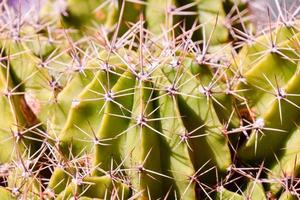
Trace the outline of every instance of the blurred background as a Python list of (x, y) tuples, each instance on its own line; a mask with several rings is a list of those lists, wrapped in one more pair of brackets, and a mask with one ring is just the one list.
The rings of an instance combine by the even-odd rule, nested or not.
[[(277, 20), (280, 13), (282, 13), (287, 19), (289, 16), (299, 16), (300, 6), (300, 0), (229, 0), (232, 1), (240, 1), (248, 3), (249, 10), (252, 15), (252, 21), (259, 30), (261, 26), (265, 26), (269, 21), (269, 16), (272, 21)], [(25, 14), (29, 12), (34, 15), (29, 19), (35, 21), (35, 16), (34, 16), (41, 7), (47, 0), (0, 0), (0, 2), (7, 1), (8, 5), (16, 10), (21, 11), (20, 13)], [(50, 0), (51, 4), (56, 7), (58, 12), (63, 13), (66, 6), (68, 0)], [(119, 1), (117, 0), (107, 0), (110, 1)], [(268, 15), (268, 9), (270, 14)], [(292, 15), (296, 13), (296, 15)], [(225, 0), (223, 1), (229, 1)], [(86, 0), (81, 0), (84, 1)], [(37, 19), (37, 14), (36, 17)]]
[(248, 0), (249, 6), (254, 18), (253, 22), (257, 25), (259, 26), (264, 25), (269, 22), (268, 15), (268, 10), (269, 8), (270, 17), (273, 21), (277, 19), (279, 15), (280, 11), (281, 12), (285, 15), (285, 17), (291, 16), (294, 12), (297, 12), (296, 16), (299, 16), (300, 0)]

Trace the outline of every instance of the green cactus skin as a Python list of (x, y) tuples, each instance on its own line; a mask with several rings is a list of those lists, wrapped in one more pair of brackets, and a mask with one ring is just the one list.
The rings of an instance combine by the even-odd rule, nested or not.
[(69, 181), (70, 181), (70, 176), (63, 170), (65, 169), (60, 168), (56, 168), (52, 174), (50, 181), (49, 179), (48, 189), (49, 187), (54, 194), (58, 194), (62, 192), (66, 187), (67, 186)]
[(125, 162), (128, 167), (133, 171), (129, 171), (129, 177), (131, 177), (131, 181), (134, 189), (138, 191), (142, 191), (139, 198), (141, 199), (154, 198), (159, 198), (159, 193), (162, 193), (162, 177), (158, 175), (161, 174), (161, 166), (160, 143), (160, 136), (156, 129), (158, 125), (156, 121), (152, 121), (156, 117), (154, 101), (150, 101), (153, 97), (153, 90), (147, 89), (152, 87), (151, 83), (150, 83), (140, 81), (136, 83), (134, 94), (133, 107), (132, 112), (133, 118), (130, 123), (126, 136), (126, 147), (125, 149), (126, 155), (130, 155)]
[[(252, 134), (251, 137), (245, 146), (240, 150), (240, 156), (250, 160), (254, 158), (258, 159), (265, 156), (268, 156), (278, 149), (278, 148), (290, 132), (295, 126), (292, 119), (296, 119), (299, 114), (299, 110), (294, 106), (298, 104), (299, 100), (296, 95), (299, 93), (297, 85), (299, 84), (299, 76), (297, 72), (297, 65), (292, 62), (296, 55), (290, 50), (283, 51), (289, 56), (290, 60), (282, 58), (279, 54), (270, 52), (260, 59), (253, 60), (256, 62), (252, 68), (246, 72), (244, 76), (249, 84), (250, 88), (256, 87), (263, 88), (254, 90), (259, 94), (253, 94), (249, 97), (260, 96), (255, 100), (250, 98), (249, 102), (251, 105), (255, 105), (256, 112), (259, 113), (263, 120), (266, 127), (272, 128), (274, 130), (264, 130), (264, 136), (260, 137), (259, 142), (257, 140), (257, 134)], [(276, 88), (277, 83), (287, 94), (294, 94), (294, 96), (288, 97), (289, 102), (294, 102), (295, 105), (283, 100), (280, 101), (281, 105), (280, 106), (278, 101), (274, 101), (274, 95), (266, 93), (262, 90), (272, 90), (275, 84)], [(282, 38), (290, 37), (290, 33), (284, 28), (277, 31), (281, 33), (278, 37), (278, 44), (276, 44), (278, 49), (291, 45), (291, 41), (285, 41), (281, 42)], [(282, 134), (277, 134), (279, 130)], [(273, 102), (270, 106), (269, 102)], [(286, 115), (287, 111), (290, 115)], [(256, 49), (256, 46), (251, 47)], [(268, 107), (267, 111), (264, 109)]]
[[(159, 100), (159, 104), (160, 108), (159, 117), (166, 120), (161, 125), (160, 129), (162, 134), (167, 136), (169, 138), (162, 138), (161, 145), (161, 149), (165, 149), (161, 153), (162, 158), (170, 158), (168, 159), (163, 159), (162, 162), (163, 169), (163, 173), (171, 177), (176, 177), (175, 180), (168, 179), (164, 180), (164, 187), (168, 190), (171, 186), (176, 187), (177, 197), (189, 199), (195, 199), (195, 192), (194, 194), (195, 183), (188, 177), (192, 177), (195, 173), (189, 148), (186, 143), (190, 143), (189, 140), (184, 140), (184, 137), (188, 132), (184, 126), (183, 122), (180, 118), (180, 112), (178, 108), (177, 97), (167, 93), (166, 91), (161, 91), (157, 96), (163, 96)], [(172, 85), (167, 79), (162, 77), (160, 80), (159, 85)]]
[[(135, 83), (135, 78), (129, 70), (123, 74), (118, 80), (109, 93), (112, 95), (107, 103), (106, 102), (104, 113), (99, 130), (95, 135), (101, 143), (95, 145), (95, 166), (100, 166), (103, 171), (108, 171), (112, 168), (111, 163), (121, 164), (120, 158), (123, 156), (123, 151), (124, 137), (123, 133), (127, 131), (129, 124), (130, 120), (128, 119), (131, 115), (130, 111), (132, 110), (133, 95)], [(102, 173), (96, 169), (96, 174)], [(102, 139), (104, 144), (101, 144)]]
[(9, 191), (6, 189), (2, 187), (0, 187), (0, 191), (1, 197), (3, 200), (16, 200), (16, 198), (14, 198), (10, 191)]
[(115, 23), (117, 18), (116, 17), (118, 8), (118, 4), (116, 1), (106, 2), (102, 0), (90, 0), (86, 1), (76, 0), (69, 0), (67, 5), (67, 9), (68, 15), (63, 17), (67, 23), (72, 25), (76, 27), (81, 27), (86, 28), (90, 25), (92, 25), (93, 21), (97, 21), (104, 25), (107, 28), (111, 28), (114, 24)]
[(226, 13), (224, 11), (223, 5), (223, 1), (221, 0), (199, 0), (198, 5), (198, 10), (200, 22), (204, 24), (203, 31), (204, 32), (203, 37), (207, 38), (211, 37), (211, 41), (210, 41), (212, 45), (217, 44), (223, 43), (227, 41), (229, 36), (229, 32), (225, 26), (225, 17)]
[(69, 0), (65, 2), (65, 9), (57, 9), (58, 1), (48, 0), (41, 8), (38, 18), (33, 20), (30, 9), (25, 15), (3, 2), (0, 6), (0, 62), (0, 199), (9, 200), (20, 199), (79, 200), (106, 199), (178, 199), (183, 200), (210, 199), (251, 199), (255, 200), (276, 199), (299, 199), (299, 145), (300, 89), (299, 61), (300, 49), (298, 20), (284, 21), (285, 15), (280, 16), (277, 22), (256, 35), (251, 31), (247, 5), (241, 1), (175, 0), (160, 1), (150, 0), (107, 1), (97, 0)]
[(266, 200), (265, 192), (263, 187), (262, 184), (252, 181), (250, 181), (247, 185), (246, 189), (244, 191), (240, 191), (243, 193), (241, 194), (236, 193), (238, 192), (233, 192), (221, 187), (216, 195), (216, 199), (224, 200), (235, 199), (239, 200), (240, 199), (245, 199), (249, 198), (254, 199), (259, 199)]
[(295, 196), (288, 192), (284, 192), (280, 197), (279, 200), (293, 200), (297, 199)]
[(14, 102), (13, 100), (18, 98), (16, 98), (6, 97), (3, 93), (8, 89), (12, 87), (9, 87), (11, 81), (7, 80), (6, 71), (5, 72), (3, 68), (1, 68), (1, 79), (0, 77), (1, 85), (1, 96), (0, 100), (1, 110), (1, 118), (5, 120), (7, 123), (3, 126), (1, 128), (1, 144), (4, 145), (3, 151), (1, 151), (1, 155), (0, 157), (1, 163), (3, 163), (8, 162), (11, 158), (13, 152), (11, 152), (15, 144), (14, 140), (13, 139), (11, 131), (16, 132), (18, 131), (18, 128), (11, 125), (17, 122), (18, 121), (17, 116), (20, 113), (15, 110)]
[[(189, 132), (196, 130), (195, 135), (205, 135), (202, 137), (197, 137), (191, 140), (191, 143), (194, 154), (193, 157), (196, 168), (199, 169), (205, 163), (210, 160), (208, 166), (216, 166), (220, 172), (224, 172), (231, 165), (231, 160), (229, 150), (224, 144), (225, 143), (225, 139), (223, 135), (217, 131), (214, 127), (222, 127), (212, 105), (210, 106), (211, 102), (207, 102), (206, 97), (202, 95), (199, 91), (199, 86), (200, 84), (195, 77), (194, 77), (188, 72), (181, 72), (181, 78), (178, 82), (179, 85), (189, 80), (189, 85), (182, 85), (184, 86), (178, 90), (182, 93), (196, 96), (196, 98), (187, 96), (178, 96), (178, 104), (181, 115), (184, 116), (182, 119), (185, 126)], [(173, 77), (177, 72), (173, 70), (165, 72), (167, 77), (169, 77), (173, 83), (177, 81)], [(182, 66), (190, 67), (192, 65), (191, 60), (186, 60)], [(204, 128), (197, 130), (200, 126), (204, 126)], [(204, 152), (201, 150), (203, 149), (207, 150)], [(222, 156), (218, 155), (222, 154)]]
[[(107, 81), (105, 72), (98, 72), (92, 82), (81, 92), (77, 98), (73, 100), (73, 105), (68, 116), (66, 123), (59, 136), (60, 143), (65, 152), (68, 152), (68, 149), (71, 148), (73, 153), (76, 155), (83, 153), (82, 150), (90, 147), (92, 140), (85, 134), (90, 133), (91, 137), (92, 135), (91, 131), (98, 130), (99, 123), (103, 114), (103, 109), (104, 102), (103, 97), (97, 93), (104, 94), (104, 89), (100, 86)], [(95, 126), (90, 127), (90, 124), (97, 125)], [(70, 132), (74, 133), (72, 135), (68, 134)], [(86, 149), (87, 152), (90, 149)], [(92, 91), (98, 92), (96, 93)]]
[(92, 186), (88, 185), (86, 191), (82, 195), (94, 198), (101, 198), (105, 199), (106, 198), (104, 197), (109, 198), (109, 196), (115, 196), (114, 198), (126, 199), (130, 197), (130, 191), (128, 186), (119, 182), (115, 182), (110, 179), (110, 178), (106, 176), (101, 176), (103, 177), (88, 177), (83, 180)]
[(235, 192), (232, 192), (225, 189), (219, 189), (221, 190), (217, 193), (216, 198), (216, 199), (221, 200), (226, 200), (233, 199), (240, 200), (244, 199), (243, 196), (240, 195)]
[(157, 1), (153, 0), (149, 0), (148, 3), (146, 10), (146, 18), (149, 19), (148, 22), (148, 27), (152, 32), (156, 34), (160, 34), (163, 32), (162, 27), (165, 27), (170, 30), (173, 25), (173, 20), (172, 16), (168, 13), (171, 8), (175, 6), (175, 4), (174, 0), (161, 0)]

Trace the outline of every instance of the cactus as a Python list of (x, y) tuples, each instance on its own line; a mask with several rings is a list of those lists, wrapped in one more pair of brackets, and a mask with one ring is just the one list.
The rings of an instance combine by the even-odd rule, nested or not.
[(114, 1), (78, 0), (58, 1), (50, 0), (44, 2), (38, 12), (20, 10), (20, 6), (5, 1), (1, 2), (0, 33), (0, 193), (1, 199), (156, 199), (297, 199), (300, 195), (298, 188), (300, 165), (298, 160), (300, 103), (299, 76), (299, 27), (300, 21), (296, 19), (297, 9), (292, 16), (281, 14), (276, 22), (269, 22), (267, 29), (262, 31), (252, 29), (253, 25), (249, 19), (248, 4), (237, 1), (178, 0), (158, 1)]

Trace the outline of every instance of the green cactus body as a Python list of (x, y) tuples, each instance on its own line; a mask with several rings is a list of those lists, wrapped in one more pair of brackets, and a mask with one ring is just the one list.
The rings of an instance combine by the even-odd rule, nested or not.
[[(68, 116), (66, 123), (59, 136), (61, 144), (66, 153), (70, 147), (76, 156), (84, 151), (89, 151), (92, 143), (92, 139), (87, 136), (92, 135), (92, 131), (97, 131), (99, 128), (99, 123), (101, 122), (103, 114), (104, 101), (103, 96), (105, 92), (103, 87), (107, 87), (107, 80), (105, 72), (98, 72), (95, 76), (92, 82), (90, 82), (87, 86), (79, 95), (77, 99), (73, 99), (73, 105)], [(67, 134), (71, 132), (74, 134)]]
[(3, 151), (1, 151), (0, 162), (3, 163), (7, 162), (12, 159), (13, 154), (12, 150), (15, 146), (15, 142), (12, 136), (13, 132), (17, 132), (18, 128), (11, 125), (18, 121), (18, 115), (20, 115), (20, 113), (16, 110), (15, 106), (14, 99), (18, 99), (16, 98), (6, 97), (5, 95), (6, 89), (12, 89), (8, 84), (12, 81), (8, 80), (7, 79), (6, 72), (2, 67), (1, 70), (0, 79), (1, 85), (0, 83), (1, 91), (0, 103), (1, 107), (1, 118), (7, 122), (4, 126), (1, 127), (1, 144), (4, 145)]
[(224, 12), (223, 5), (223, 1), (221, 0), (200, 0), (198, 4), (198, 10), (200, 21), (204, 24), (203, 31), (203, 37), (210, 38), (211, 36), (211, 45), (223, 43), (227, 41), (229, 36), (228, 30), (225, 26), (225, 17), (226, 13)]
[[(162, 97), (159, 100), (159, 117), (162, 119), (160, 127), (161, 133), (168, 138), (162, 138), (161, 143), (161, 157), (170, 159), (161, 159), (163, 173), (170, 177), (174, 177), (174, 179), (167, 178), (163, 181), (165, 190), (167, 190), (172, 187), (175, 188), (177, 193), (176, 196), (185, 199), (195, 199), (195, 183), (192, 179), (193, 175), (195, 175), (195, 171), (191, 157), (192, 156), (189, 148), (190, 142), (188, 136), (188, 132), (184, 126), (183, 122), (180, 118), (180, 112), (178, 106), (177, 99), (176, 95), (167, 90), (168, 91), (160, 91), (157, 95)], [(167, 86), (169, 85), (169, 89), (171, 89), (171, 83), (165, 78), (160, 78), (160, 80), (157, 87), (162, 85)]]
[(239, 200), (240, 199), (245, 199), (249, 198), (254, 199), (267, 199), (265, 195), (265, 192), (263, 187), (262, 184), (252, 181), (250, 181), (247, 185), (246, 189), (243, 191), (240, 192), (243, 194), (238, 194), (237, 192), (233, 192), (221, 187), (216, 195), (216, 199), (224, 200), (235, 199)]
[(111, 26), (113, 26), (116, 21), (116, 17), (118, 8), (118, 3), (115, 1), (108, 2), (101, 0), (90, 0), (86, 1), (74, 0), (69, 0), (67, 6), (68, 15), (64, 17), (66, 22), (77, 27), (85, 26), (85, 28), (93, 23), (93, 21), (97, 21), (105, 25), (106, 28), (111, 28)]
[[(290, 133), (295, 126), (295, 125), (292, 119), (296, 119), (299, 114), (299, 110), (294, 106), (297, 105), (299, 100), (296, 96), (288, 97), (288, 101), (274, 99), (274, 95), (264, 91), (274, 91), (274, 88), (280, 87), (278, 91), (281, 90), (289, 94), (293, 94), (297, 95), (299, 92), (297, 88), (299, 76), (297, 70), (297, 66), (293, 60), (296, 56), (293, 51), (285, 49), (283, 53), (288, 55), (290, 59), (282, 58), (281, 53), (272, 52), (266, 53), (265, 57), (253, 60), (256, 62), (252, 68), (245, 72), (244, 76), (248, 84), (247, 88), (254, 92), (249, 97), (249, 105), (255, 107), (255, 112), (261, 117), (265, 127), (271, 128), (273, 130), (263, 130), (265, 137), (257, 134), (252, 134), (250, 139), (245, 146), (241, 149), (240, 154), (243, 158), (251, 160), (254, 156), (257, 159), (271, 154), (278, 149), (284, 140), (283, 138), (287, 138)], [(288, 41), (280, 43), (281, 38), (289, 37), (290, 31), (287, 36), (278, 35), (278, 49), (291, 45), (291, 41)], [(282, 31), (278, 30), (279, 33), (284, 33), (284, 27)], [(289, 115), (285, 115), (288, 111)], [(272, 140), (272, 144), (268, 142)]]
[[(191, 140), (191, 143), (193, 151), (193, 161), (197, 169), (201, 168), (201, 166), (209, 160), (208, 166), (217, 166), (219, 172), (225, 172), (227, 168), (231, 165), (231, 160), (229, 150), (224, 144), (225, 140), (224, 136), (218, 131), (216, 127), (221, 127), (221, 125), (213, 107), (212, 102), (207, 101), (206, 97), (202, 95), (199, 89), (201, 89), (200, 84), (195, 77), (188, 72), (182, 71), (178, 73), (183, 73), (178, 77), (182, 77), (179, 81), (173, 78), (176, 72), (177, 71), (171, 70), (165, 72), (167, 77), (174, 83), (175, 82), (184, 83), (189, 80), (189, 84), (181, 84), (183, 85), (180, 91), (183, 95), (178, 97), (177, 101), (178, 101), (179, 110), (182, 116), (186, 116), (182, 118), (182, 119), (185, 126), (189, 132), (196, 130), (195, 135), (203, 135), (203, 137), (199, 136)], [(182, 70), (184, 65), (188, 67), (191, 65), (191, 60), (186, 60), (182, 65), (182, 69), (178, 68), (177, 70)], [(201, 151), (205, 148), (205, 152)], [(220, 156), (221, 153), (224, 156)], [(186, 96), (183, 94), (188, 94)], [(204, 127), (200, 129), (199, 127)]]
[(171, 28), (173, 24), (173, 19), (168, 12), (175, 6), (175, 4), (174, 0), (165, 0), (167, 1), (161, 0), (157, 1), (153, 0), (149, 0), (151, 1), (148, 1), (149, 6), (148, 4), (146, 11), (146, 16), (148, 20), (148, 24), (149, 30), (151, 30), (153, 33), (158, 34), (162, 33), (162, 27)]
[(4, 200), (16, 200), (15, 196), (14, 198), (10, 191), (6, 190), (5, 188), (1, 187), (0, 190), (1, 198)]
[(51, 179), (50, 178), (48, 186), (54, 194), (58, 194), (64, 191), (64, 190), (68, 184), (70, 177), (64, 170), (63, 168), (56, 168), (52, 174)]
[[(111, 164), (121, 164), (120, 158), (122, 158), (124, 141), (124, 134), (127, 130), (129, 125), (131, 115), (130, 111), (132, 110), (133, 95), (135, 83), (135, 78), (131, 72), (123, 72), (125, 73), (121, 76), (110, 92), (108, 93), (112, 95), (107, 100), (103, 118), (100, 125), (99, 132), (96, 133), (96, 137), (99, 139), (100, 143), (96, 145), (95, 150), (95, 166), (99, 165), (103, 171), (107, 171), (112, 168)], [(99, 171), (95, 174), (102, 174)], [(102, 139), (104, 144), (101, 144)]]
[(279, 200), (295, 200), (296, 199), (295, 195), (291, 194), (291, 193), (287, 191), (285, 192), (280, 196)]
[[(252, 30), (250, 2), (227, 0), (166, 0), (130, 0), (122, 1), (86, 0), (70, 0), (62, 2), (58, 0), (46, 0), (39, 11), (25, 8), (27, 4), (18, 7), (17, 2), (0, 2), (0, 175), (0, 199), (9, 200), (20, 199), (79, 200), (106, 199), (166, 199), (194, 200), (199, 199), (251, 199), (255, 200), (274, 199), (299, 199), (299, 144), (300, 90), (299, 59), (300, 51), (298, 9), (292, 14), (280, 14), (276, 23), (270, 23), (266, 30)], [(275, 0), (276, 8), (284, 13), (285, 7)]]
[(160, 135), (157, 129), (158, 125), (156, 121), (153, 121), (156, 115), (154, 102), (152, 100), (154, 91), (150, 89), (152, 84), (150, 83), (140, 81), (136, 83), (134, 94), (132, 117), (126, 136), (126, 145), (125, 152), (128, 157), (124, 164), (128, 166), (130, 179), (133, 186), (133, 190), (139, 193), (141, 192), (139, 199), (148, 199), (149, 195), (154, 198), (158, 197), (157, 194), (162, 193), (162, 177), (158, 174), (161, 174), (161, 159), (159, 145), (160, 147)]

